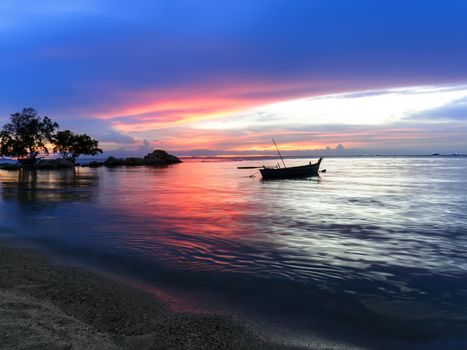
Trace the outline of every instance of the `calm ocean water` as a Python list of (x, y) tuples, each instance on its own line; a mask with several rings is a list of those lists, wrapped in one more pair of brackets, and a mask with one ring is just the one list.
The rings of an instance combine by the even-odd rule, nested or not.
[[(238, 170), (236, 166), (271, 164), (272, 161), (187, 162), (165, 168), (77, 169), (75, 173), (41, 171), (36, 174), (0, 171), (0, 237), (29, 244), (56, 255), (173, 292), (189, 303), (211, 310), (242, 310), (240, 314), (297, 344), (335, 348), (352, 346), (373, 349), (466, 349), (467, 342), (467, 157), (356, 157), (352, 158), (326, 158), (321, 166), (328, 170), (318, 178), (261, 182), (260, 176), (248, 177), (257, 170)], [(305, 160), (288, 160), (289, 165), (300, 164)]]

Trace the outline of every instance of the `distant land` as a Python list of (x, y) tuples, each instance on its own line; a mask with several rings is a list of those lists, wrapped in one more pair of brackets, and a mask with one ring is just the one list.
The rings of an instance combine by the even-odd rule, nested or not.
[[(199, 156), (179, 156), (182, 160), (187, 161), (193, 160), (194, 161), (244, 161), (267, 160), (279, 159), (277, 155), (272, 155), (264, 154), (262, 155), (221, 155), (217, 156), (213, 155)], [(396, 157), (425, 157), (429, 158), (444, 157), (463, 158), (467, 157), (467, 154), (461, 154), (457, 155), (451, 154), (441, 154), (437, 155), (425, 154), (351, 154), (347, 155), (325, 155), (329, 158), (340, 158), (379, 157), (383, 157), (387, 158)], [(89, 158), (85, 157), (79, 159), (79, 164), (87, 164), (93, 161), (99, 162), (104, 161), (107, 157), (107, 155), (105, 156)], [(314, 158), (319, 155), (309, 154), (307, 155), (283, 155), (283, 159), (301, 159)], [(16, 163), (16, 160), (7, 158), (0, 158), (0, 163)]]

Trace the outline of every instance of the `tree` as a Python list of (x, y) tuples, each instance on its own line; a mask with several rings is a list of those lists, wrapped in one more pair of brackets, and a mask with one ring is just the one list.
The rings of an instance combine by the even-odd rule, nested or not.
[(75, 134), (69, 130), (66, 130), (57, 132), (54, 136), (53, 141), (55, 145), (54, 150), (53, 148), (54, 153), (59, 153), (63, 158), (68, 160), (75, 164), (77, 158), (81, 155), (97, 155), (98, 153), (102, 153), (102, 150), (98, 148), (98, 141), (85, 134)]
[(5, 125), (0, 133), (0, 156), (5, 156), (15, 158), (21, 163), (25, 165), (34, 166), (40, 158), (38, 157), (40, 153), (49, 154), (47, 144), (52, 141), (54, 132), (58, 128), (58, 124), (47, 117), (40, 117), (33, 108), (24, 108), (21, 112), (17, 113), (11, 114), (10, 122)]

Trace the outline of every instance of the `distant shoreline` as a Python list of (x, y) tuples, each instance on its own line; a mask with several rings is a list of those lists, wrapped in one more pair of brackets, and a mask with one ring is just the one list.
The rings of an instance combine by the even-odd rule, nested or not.
[[(274, 160), (278, 158), (277, 156), (267, 155), (258, 155), (254, 156), (179, 156), (177, 157), (185, 161), (190, 161), (190, 160), (203, 162), (204, 161), (241, 161), (270, 160)], [(467, 154), (452, 155), (448, 154), (442, 154), (434, 156), (429, 154), (413, 155), (379, 155), (323, 155), (324, 158), (434, 158), (432, 159), (441, 158), (467, 158)], [(104, 161), (107, 157), (102, 157), (88, 158), (85, 157), (78, 159), (78, 163), (85, 165), (93, 161)], [(305, 155), (291, 156), (283, 155), (283, 159), (307, 159), (320, 157), (318, 155)], [(5, 163), (10, 163), (8, 164), (16, 163), (16, 160), (4, 158), (5, 159), (0, 158), (0, 164)]]
[(9, 246), (0, 240), (0, 307), (2, 328), (9, 331), (0, 333), (0, 344), (8, 348), (24, 348), (35, 347), (56, 348), (64, 347), (94, 349), (214, 349), (291, 349), (285, 346), (268, 344), (261, 340), (249, 330), (228, 317), (215, 315), (176, 313), (170, 310), (153, 296), (136, 289), (76, 268), (55, 265), (47, 258), (32, 250)]

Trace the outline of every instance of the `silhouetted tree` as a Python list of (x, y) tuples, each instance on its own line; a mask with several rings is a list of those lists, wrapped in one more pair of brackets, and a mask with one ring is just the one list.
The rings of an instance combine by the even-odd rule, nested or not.
[(0, 156), (5, 156), (15, 158), (23, 164), (33, 166), (40, 158), (38, 157), (40, 153), (48, 154), (47, 143), (51, 142), (55, 131), (58, 127), (58, 124), (47, 117), (40, 117), (33, 108), (24, 108), (21, 112), (17, 113), (11, 114), (10, 122), (5, 125), (0, 133)]
[(69, 160), (75, 164), (77, 158), (81, 155), (97, 155), (98, 153), (102, 153), (102, 150), (98, 148), (98, 141), (85, 134), (75, 134), (69, 130), (63, 130), (65, 131), (60, 131), (55, 134), (53, 139), (54, 147), (53, 151), (55, 153), (59, 152), (62, 158)]

